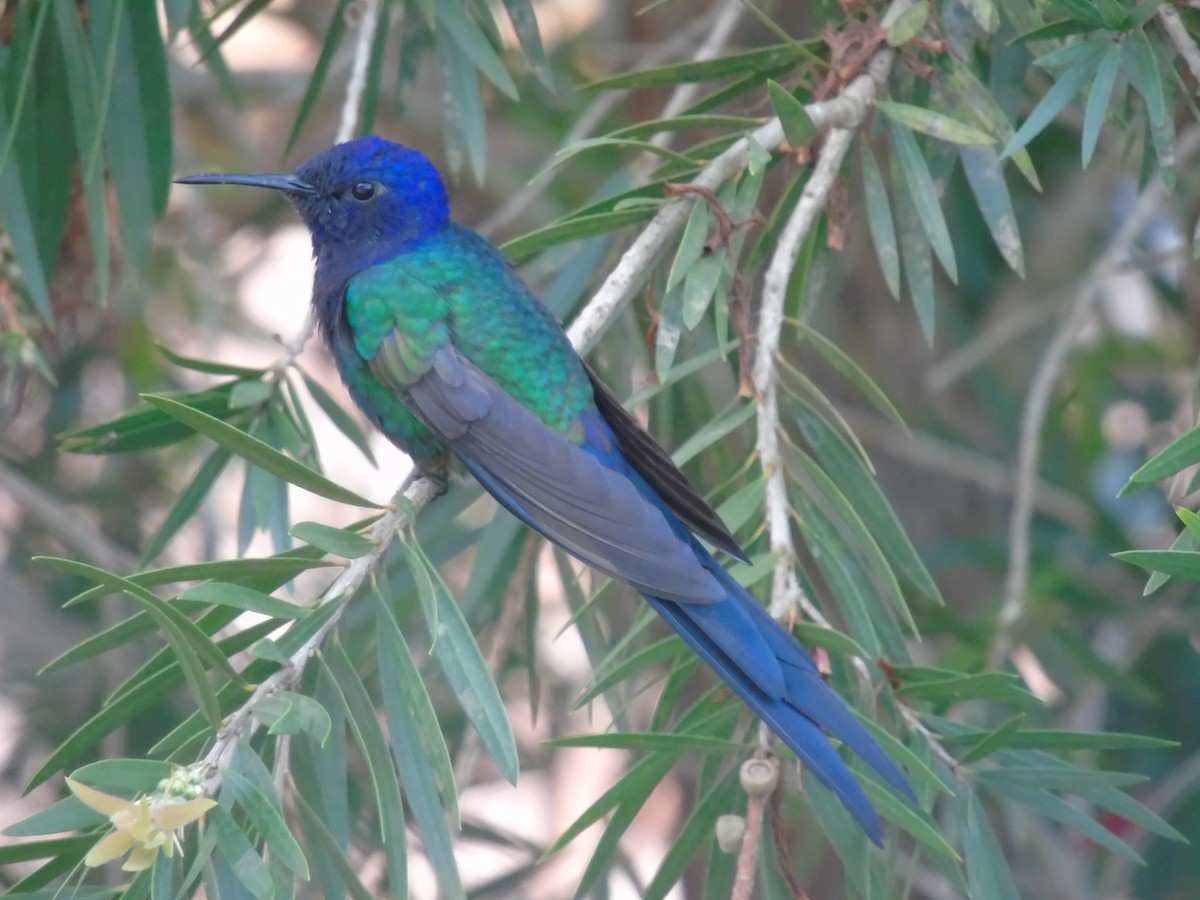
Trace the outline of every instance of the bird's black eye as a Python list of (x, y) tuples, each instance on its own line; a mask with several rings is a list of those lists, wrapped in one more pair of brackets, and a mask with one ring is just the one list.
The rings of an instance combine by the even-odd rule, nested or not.
[(373, 182), (365, 181), (355, 183), (350, 192), (352, 197), (357, 201), (364, 202), (371, 200), (375, 196), (376, 190), (376, 186)]

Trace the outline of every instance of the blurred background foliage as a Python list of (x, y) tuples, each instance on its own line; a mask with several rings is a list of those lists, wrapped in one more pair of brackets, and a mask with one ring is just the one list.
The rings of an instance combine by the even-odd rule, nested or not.
[[(1197, 297), (1197, 11), (1192, 3), (977, 0), (893, 4), (558, 0), (266, 2), (7, 0), (0, 16), (0, 696), (4, 887), (59, 896), (171, 896), (203, 886), (208, 896), (736, 896), (734, 856), (716, 848), (715, 819), (747, 808), (733, 773), (755, 743), (746, 717), (629, 593), (581, 573), (464, 484), (422, 511), (347, 607), (328, 588), (345, 560), (369, 560), (369, 525), (407, 471), (407, 460), (364, 430), (317, 341), (303, 342), (309, 274), (307, 237), (280, 199), (242, 190), (170, 190), (172, 173), (290, 169), (338, 136), (372, 131), (421, 149), (450, 174), (455, 214), (505, 247), (549, 305), (569, 322), (655, 214), (684, 202), (669, 195), (752, 131), (761, 137), (662, 251), (650, 256), (589, 359), (711, 496), (753, 559), (739, 574), (770, 602), (773, 536), (766, 533), (749, 367), (764, 274), (822, 150), (817, 110), (892, 45), (900, 50), (786, 282), (779, 408), (800, 583), (810, 600), (796, 634), (828, 654), (834, 685), (883, 730), (923, 798), (920, 812), (868, 785), (891, 828), (886, 852), (873, 852), (820, 786), (788, 776), (773, 802), (754, 872), (760, 896), (1068, 897), (1193, 897), (1200, 894), (1200, 702), (1195, 589), (1200, 523), (1195, 517)], [(158, 790), (171, 767), (217, 758), (212, 739), (240, 709), (262, 726), (220, 757), (218, 806), (139, 875), (80, 863), (108, 827), (86, 785), (127, 801)], [(301, 679), (245, 710), (248, 694), (335, 614), (343, 617)]]

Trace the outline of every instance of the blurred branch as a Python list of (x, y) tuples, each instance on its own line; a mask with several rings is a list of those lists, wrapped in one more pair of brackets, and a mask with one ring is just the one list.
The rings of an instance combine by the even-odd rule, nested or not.
[[(998, 495), (1011, 496), (1014, 491), (1011, 466), (960, 445), (943, 440), (927, 433), (907, 431), (880, 416), (865, 410), (842, 406), (839, 410), (860, 438), (886, 454), (958, 479)], [(1049, 482), (1038, 478), (1034, 498), (1035, 508), (1044, 515), (1053, 517), (1079, 531), (1088, 532), (1095, 526), (1096, 516), (1094, 509), (1087, 501)]]
[[(1141, 194), (1121, 226), (1087, 273), (1035, 371), (1021, 417), (1013, 508), (1010, 517), (1009, 539), (1010, 557), (1005, 579), (1004, 598), (998, 618), (996, 637), (989, 658), (989, 667), (996, 668), (1012, 650), (1014, 628), (1023, 616), (1027, 599), (1031, 549), (1030, 536), (1041, 446), (1041, 434), (1052, 395), (1064, 363), (1077, 342), (1082, 328), (1089, 319), (1103, 283), (1123, 262), (1135, 242), (1168, 196), (1160, 172), (1154, 178)], [(1192, 127), (1180, 137), (1176, 147), (1178, 165), (1182, 167), (1200, 147), (1200, 127)]]
[(0, 492), (7, 493), (17, 504), (24, 513), (41, 522), (59, 541), (72, 548), (92, 564), (116, 573), (131, 572), (137, 568), (136, 557), (109, 541), (66, 505), (0, 461)]
[(1158, 9), (1156, 14), (1163, 29), (1174, 47), (1180, 54), (1195, 80), (1200, 81), (1200, 50), (1182, 22), (1176, 9), (1168, 4), (1163, 4)]
[[(474, 228), (488, 238), (507, 227), (547, 190), (562, 167), (552, 165), (561, 150), (586, 137), (623, 101), (632, 93), (632, 89), (604, 91), (581, 113), (551, 156), (536, 175)], [(639, 59), (639, 66), (651, 68), (677, 58), (695, 45), (699, 36), (707, 31), (707, 36), (690, 58), (694, 61), (712, 58), (727, 39), (738, 17), (729, 13), (731, 7), (740, 14), (741, 0), (729, 0), (724, 6), (707, 12), (669, 40), (647, 50)], [(684, 89), (691, 87), (694, 94), (695, 85), (681, 85), (669, 98), (663, 109), (662, 118), (672, 115), (688, 102), (689, 95)], [(669, 139), (669, 133), (661, 133), (651, 142), (660, 145)]]
[[(334, 143), (342, 143), (349, 140), (355, 135), (366, 85), (366, 76), (371, 53), (380, 18), (381, 0), (365, 0), (361, 15), (350, 75), (342, 105), (340, 119)], [(316, 328), (316, 308), (310, 304), (304, 323), (295, 336), (284, 345), (285, 352), (270, 369), (277, 374), (290, 368), (303, 350)]]
[(361, 17), (353, 58), (352, 66), (342, 106), (339, 124), (335, 138), (335, 143), (345, 142), (353, 137), (358, 123), (366, 81), (367, 71), (380, 17), (381, 7), (381, 0), (365, 0), (360, 11)]

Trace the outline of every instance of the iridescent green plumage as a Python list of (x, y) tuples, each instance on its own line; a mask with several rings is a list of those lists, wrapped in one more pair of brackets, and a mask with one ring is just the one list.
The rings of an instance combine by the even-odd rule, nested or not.
[(354, 336), (354, 353), (367, 364), (365, 372), (352, 360), (356, 374), (348, 383), (357, 400), (372, 417), (392, 423), (409, 438), (416, 429), (404, 418), (407, 412), (399, 396), (432, 367), (435, 350), (448, 344), (491, 377), (508, 394), (537, 415), (544, 424), (578, 442), (583, 439), (579, 416), (592, 406), (592, 392), (586, 371), (557, 323), (494, 249), (473, 232), (451, 225), (399, 255), (352, 276), (345, 292), (345, 317)]

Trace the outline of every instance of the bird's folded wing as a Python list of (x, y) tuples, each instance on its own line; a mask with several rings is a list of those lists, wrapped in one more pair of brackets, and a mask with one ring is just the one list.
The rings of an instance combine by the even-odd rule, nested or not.
[(681, 602), (714, 602), (725, 594), (710, 572), (698, 565), (685, 536), (677, 535), (665, 517), (623, 472), (604, 465), (584, 447), (549, 427), (450, 346), (437, 350), (426, 373), (405, 389), (417, 413), (450, 447), (491, 494), (524, 522), (583, 561), (647, 594)]
[(641, 426), (590, 368), (585, 365), (599, 411), (612, 430), (624, 455), (690, 530), (740, 561), (748, 562), (744, 553), (721, 519), (680, 470), (665, 451)]

